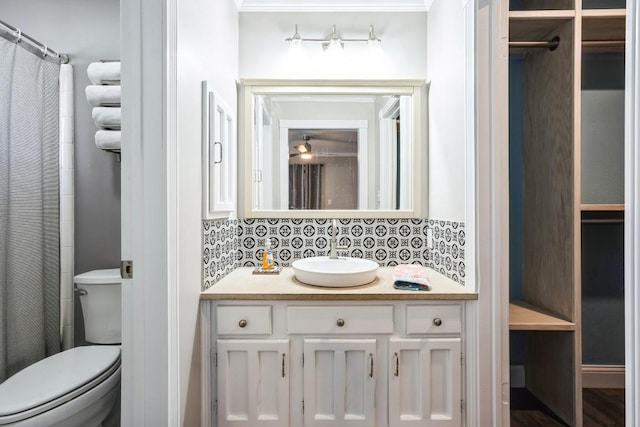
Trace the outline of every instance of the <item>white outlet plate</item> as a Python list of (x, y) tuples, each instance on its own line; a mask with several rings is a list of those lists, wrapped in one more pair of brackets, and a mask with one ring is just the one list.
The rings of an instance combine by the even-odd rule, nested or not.
[(427, 245), (428, 249), (433, 249), (433, 230), (430, 228), (428, 228), (427, 231)]

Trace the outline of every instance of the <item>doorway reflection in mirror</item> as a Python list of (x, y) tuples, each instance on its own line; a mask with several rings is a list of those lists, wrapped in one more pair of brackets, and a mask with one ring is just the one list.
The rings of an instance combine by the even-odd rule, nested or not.
[(358, 129), (289, 129), (289, 210), (310, 209), (358, 209)]

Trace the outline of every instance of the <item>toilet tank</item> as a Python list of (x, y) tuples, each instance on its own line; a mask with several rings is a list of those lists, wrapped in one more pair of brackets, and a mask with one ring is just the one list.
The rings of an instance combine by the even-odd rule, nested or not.
[(79, 293), (85, 328), (85, 340), (90, 343), (99, 344), (116, 344), (121, 343), (121, 281), (119, 269), (92, 270), (75, 276), (74, 281)]

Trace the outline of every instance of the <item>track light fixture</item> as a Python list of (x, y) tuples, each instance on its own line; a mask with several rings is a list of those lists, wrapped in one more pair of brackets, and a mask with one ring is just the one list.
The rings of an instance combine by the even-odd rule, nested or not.
[(319, 39), (311, 38), (302, 38), (298, 32), (298, 26), (296, 23), (293, 36), (285, 39), (293, 49), (301, 47), (303, 43), (314, 42), (320, 42), (325, 51), (338, 51), (343, 49), (346, 42), (366, 42), (370, 48), (379, 48), (381, 44), (381, 40), (375, 33), (374, 26), (370, 24), (367, 38), (341, 38), (336, 29), (336, 25), (332, 25), (332, 32), (324, 38)]

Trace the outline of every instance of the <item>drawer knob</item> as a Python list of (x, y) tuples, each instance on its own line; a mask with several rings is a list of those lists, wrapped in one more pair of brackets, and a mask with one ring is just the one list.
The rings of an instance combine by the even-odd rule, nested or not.
[(340, 318), (341, 319), (338, 319), (336, 323), (338, 327), (343, 327), (345, 323), (344, 319)]
[(434, 318), (433, 320), (433, 324), (438, 327), (442, 325), (442, 320), (439, 318)]
[(240, 320), (238, 324), (240, 328), (245, 328), (247, 325), (247, 320), (243, 319), (241, 320)]

